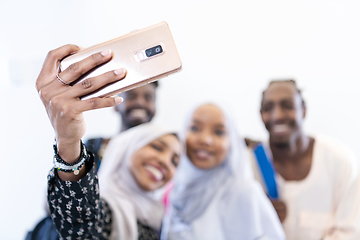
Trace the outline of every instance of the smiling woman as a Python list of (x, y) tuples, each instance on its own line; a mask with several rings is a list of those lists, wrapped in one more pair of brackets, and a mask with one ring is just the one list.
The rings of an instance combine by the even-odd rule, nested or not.
[(179, 160), (179, 156), (180, 148), (178, 139), (173, 135), (165, 135), (155, 140), (143, 147), (137, 151), (132, 155), (129, 168), (139, 186), (146, 191), (153, 191), (161, 187), (172, 178)]
[[(180, 148), (180, 143), (173, 131), (153, 124), (147, 123), (133, 128), (122, 133), (112, 139), (104, 156), (99, 173), (99, 187), (97, 183), (97, 178), (93, 167), (83, 178), (76, 182), (63, 182), (57, 177), (55, 172), (50, 176), (49, 199), (53, 219), (62, 238), (71, 237), (81, 237), (85, 238), (89, 236), (108, 239), (158, 239), (164, 210), (162, 199), (166, 183), (172, 178), (176, 170), (176, 166), (179, 160)], [(59, 193), (56, 189), (64, 189), (65, 196)], [(87, 217), (81, 217), (84, 213)]]
[(176, 170), (176, 166), (179, 160), (180, 149), (180, 145), (179, 141), (172, 131), (165, 128), (150, 123), (146, 123), (128, 130), (111, 139), (104, 157), (99, 173), (100, 195), (109, 205), (112, 210), (112, 218), (111, 239), (136, 239), (140, 238), (139, 224), (150, 228), (154, 230), (154, 237), (159, 233), (164, 212), (164, 206), (162, 202), (162, 197), (165, 190), (164, 186), (172, 177)]
[(124, 239), (134, 240), (141, 239), (158, 239), (164, 210), (164, 206), (161, 200), (161, 189), (173, 176), (179, 159), (180, 149), (180, 144), (173, 130), (151, 124), (144, 124), (131, 129), (110, 141), (108, 150), (104, 156), (100, 175), (100, 185), (94, 167), (94, 157), (86, 148), (81, 139), (85, 133), (85, 122), (83, 113), (89, 110), (114, 106), (122, 101), (121, 97), (100, 98), (96, 97), (82, 101), (80, 97), (97, 90), (108, 84), (126, 78), (126, 69), (118, 69), (84, 80), (84, 84), (69, 85), (81, 76), (97, 66), (106, 62), (112, 57), (110, 50), (99, 52), (79, 62), (75, 63), (60, 73), (56, 71), (59, 60), (80, 49), (74, 45), (66, 45), (49, 52), (42, 69), (36, 82), (36, 88), (44, 105), (55, 132), (53, 167), (48, 176), (48, 202), (51, 216), (61, 239), (109, 239), (113, 240)]
[(182, 133), (182, 141), (186, 147), (186, 154), (183, 154), (174, 181), (174, 187), (171, 198), (171, 207), (165, 218), (162, 233), (163, 239), (177, 240), (186, 239), (208, 240), (213, 239), (219, 240), (246, 239), (269, 239), (280, 240), (285, 238), (281, 225), (271, 204), (262, 191), (259, 184), (255, 182), (250, 166), (249, 158), (246, 151), (244, 140), (239, 138), (236, 128), (228, 112), (216, 104), (204, 104), (196, 107), (185, 122), (185, 128)]
[(223, 162), (230, 147), (230, 143), (229, 134), (225, 125), (226, 120), (224, 115), (220, 109), (214, 105), (208, 104), (200, 107), (195, 111), (186, 134), (186, 143), (187, 155), (195, 166), (201, 169), (210, 169), (217, 166)]

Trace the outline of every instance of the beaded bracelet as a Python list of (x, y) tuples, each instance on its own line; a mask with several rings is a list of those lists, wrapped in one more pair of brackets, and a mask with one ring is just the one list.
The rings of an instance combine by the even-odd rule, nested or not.
[(81, 167), (82, 167), (89, 156), (87, 153), (86, 148), (81, 139), (81, 150), (79, 159), (76, 162), (72, 163), (68, 163), (66, 162), (62, 159), (61, 158), (58, 153), (56, 140), (55, 139), (53, 146), (54, 152), (53, 163), (55, 168), (60, 171), (65, 172), (72, 172), (75, 174), (73, 175), (78, 175), (80, 172)]

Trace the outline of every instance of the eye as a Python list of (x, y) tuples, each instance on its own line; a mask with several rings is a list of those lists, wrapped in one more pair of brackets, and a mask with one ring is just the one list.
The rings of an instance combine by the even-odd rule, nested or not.
[(190, 131), (195, 132), (199, 132), (200, 130), (200, 128), (194, 125), (190, 126)]
[(173, 165), (176, 167), (177, 167), (179, 163), (179, 159), (177, 157), (173, 157), (175, 158), (171, 158), (173, 159), (171, 160)]
[(266, 104), (262, 106), (262, 111), (264, 112), (268, 112), (272, 110), (273, 109), (273, 105), (271, 104)]
[(125, 99), (129, 100), (133, 100), (137, 98), (137, 95), (132, 93), (127, 93), (129, 94), (125, 95)]
[(286, 102), (282, 104), (282, 107), (285, 109), (289, 110), (294, 109), (294, 108), (293, 104), (289, 102)]
[(227, 131), (220, 129), (217, 130), (216, 129), (214, 133), (218, 136), (223, 136), (227, 133), (225, 132)]
[(154, 97), (155, 96), (149, 94), (145, 95), (145, 99), (147, 102), (151, 102), (154, 101)]
[(152, 143), (151, 146), (152, 148), (160, 152), (163, 151), (163, 147), (158, 144)]

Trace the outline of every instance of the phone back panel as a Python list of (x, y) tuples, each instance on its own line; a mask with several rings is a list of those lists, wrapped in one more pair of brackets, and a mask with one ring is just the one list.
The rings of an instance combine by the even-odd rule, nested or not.
[[(155, 81), (172, 73), (179, 71), (182, 65), (176, 46), (169, 28), (167, 22), (162, 22), (155, 25), (142, 29), (131, 32), (125, 35), (91, 47), (87, 48), (67, 57), (61, 61), (60, 69), (63, 71), (70, 65), (83, 59), (97, 52), (109, 49), (113, 51), (113, 58), (107, 63), (99, 67), (83, 78), (79, 82), (86, 78), (96, 76), (106, 72), (120, 68), (124, 68), (128, 71), (126, 77), (122, 80), (106, 87), (95, 93), (82, 97), (82, 99), (87, 99), (93, 97), (100, 97), (111, 96), (146, 84)], [(140, 56), (144, 55), (144, 50), (151, 48), (159, 45), (162, 47), (162, 53), (142, 60)]]

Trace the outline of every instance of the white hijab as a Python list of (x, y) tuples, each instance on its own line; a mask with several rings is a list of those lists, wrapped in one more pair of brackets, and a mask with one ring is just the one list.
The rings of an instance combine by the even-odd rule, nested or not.
[[(164, 219), (162, 233), (162, 239), (205, 239), (205, 234), (199, 236), (198, 232), (205, 233), (209, 233), (211, 237), (217, 240), (242, 239), (248, 240), (261, 239), (285, 239), (281, 225), (276, 214), (269, 200), (267, 199), (260, 186), (255, 182), (244, 140), (240, 138), (233, 122), (225, 108), (211, 103), (221, 109), (225, 116), (230, 142), (230, 148), (226, 158), (223, 163), (213, 169), (205, 170), (200, 169), (194, 166), (186, 155), (186, 151), (184, 146), (185, 153), (182, 155), (178, 169), (174, 179), (174, 186), (171, 196), (171, 207), (169, 213)], [(196, 109), (204, 104), (195, 107), (186, 118), (184, 127), (180, 134), (181, 141), (185, 144), (185, 136), (192, 116)], [(198, 224), (194, 227), (194, 222), (205, 215), (211, 218), (206, 220), (207, 224)], [(215, 207), (216, 210), (208, 210), (210, 205)], [(218, 233), (213, 236), (210, 231)]]
[(164, 212), (164, 207), (161, 201), (161, 196), (164, 191), (164, 187), (155, 191), (145, 191), (139, 187), (129, 169), (129, 164), (131, 157), (136, 151), (162, 136), (175, 133), (175, 131), (150, 123), (146, 123), (121, 133), (110, 140), (103, 158), (99, 173), (100, 196), (109, 204), (112, 212), (112, 226), (110, 238), (113, 240), (138, 240), (137, 221), (152, 228), (157, 231), (160, 231), (161, 224)]

